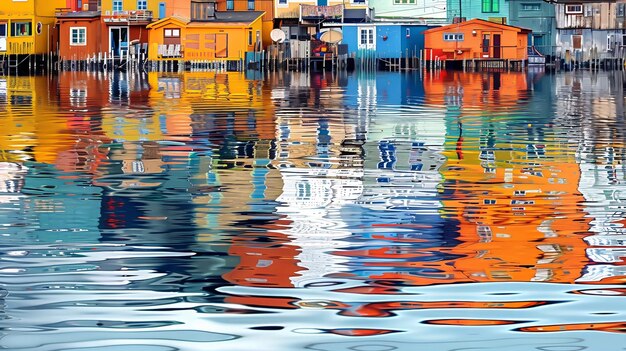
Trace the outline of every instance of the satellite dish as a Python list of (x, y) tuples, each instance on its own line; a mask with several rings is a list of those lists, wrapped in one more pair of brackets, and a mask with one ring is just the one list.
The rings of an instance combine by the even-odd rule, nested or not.
[(273, 42), (276, 42), (281, 43), (285, 41), (286, 36), (284, 32), (280, 29), (273, 29), (270, 33), (270, 37)]
[(335, 30), (331, 29), (322, 33), (320, 37), (320, 40), (327, 43), (336, 43), (340, 42), (343, 38), (342, 32)]

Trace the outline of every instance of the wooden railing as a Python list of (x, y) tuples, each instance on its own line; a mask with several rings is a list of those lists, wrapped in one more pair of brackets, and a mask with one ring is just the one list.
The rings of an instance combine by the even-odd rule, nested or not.
[(104, 15), (102, 16), (105, 22), (150, 22), (153, 17), (153, 12), (149, 10), (137, 10), (135, 11), (106, 11)]

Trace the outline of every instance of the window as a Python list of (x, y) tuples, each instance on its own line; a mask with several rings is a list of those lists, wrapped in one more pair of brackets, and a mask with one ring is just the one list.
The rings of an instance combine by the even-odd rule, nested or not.
[(234, 10), (234, 0), (227, 0), (226, 3), (226, 10)]
[(180, 36), (180, 29), (176, 28), (168, 28), (164, 29), (164, 37), (167, 38), (179, 38)]
[(12, 26), (12, 33), (11, 33), (13, 37), (27, 36), (31, 36), (32, 34), (32, 27), (31, 22), (13, 22), (11, 28)]
[(255, 0), (248, 0), (248, 6), (248, 10), (254, 10), (255, 8)]
[(617, 6), (617, 16), (620, 17), (624, 17), (625, 13), (626, 4), (624, 3), (618, 3)]
[(147, 0), (137, 0), (137, 10), (147, 10)]
[(540, 11), (541, 9), (541, 4), (536, 3), (522, 3), (521, 6), (523, 11)]
[(495, 13), (499, 12), (499, 0), (482, 0), (482, 12), (485, 13)]
[(7, 33), (7, 24), (5, 23), (0, 23), (0, 51), (6, 51), (7, 49), (7, 39), (6, 41)]
[(248, 32), (248, 44), (250, 47), (253, 43), (253, 34), (251, 30), (249, 31)]
[(86, 45), (86, 27), (71, 27), (70, 30), (70, 45), (73, 46), (82, 46)]
[(114, 0), (113, 3), (113, 12), (119, 12), (123, 11), (123, 1), (121, 0)]
[(204, 20), (212, 18), (215, 16), (215, 3), (193, 2), (191, 4), (191, 20)]
[(375, 48), (374, 32), (374, 28), (360, 28), (359, 31), (359, 48), (362, 48), (371, 49)]
[(583, 12), (583, 6), (580, 4), (576, 4), (574, 5), (566, 5), (565, 8), (565, 13), (568, 14), (582, 14)]
[(416, 0), (394, 0), (394, 4), (398, 5), (407, 4), (416, 4)]
[(464, 34), (460, 33), (444, 33), (444, 41), (464, 41)]
[(483, 202), (485, 205), (491, 205), (496, 204), (496, 200), (494, 199), (484, 199)]
[(278, 3), (280, 5), (285, 5), (287, 4), (287, 0), (279, 0)]

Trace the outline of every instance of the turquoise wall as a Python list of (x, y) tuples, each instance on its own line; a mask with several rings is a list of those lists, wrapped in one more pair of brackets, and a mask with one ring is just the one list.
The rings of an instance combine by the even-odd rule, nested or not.
[[(476, 18), (487, 20), (491, 17), (506, 17), (508, 24), (509, 10), (509, 0), (492, 0), (495, 1), (499, 1), (499, 12), (482, 12), (482, 4), (483, 0), (447, 0), (447, 18), (450, 23), (454, 17), (464, 17), (468, 20)], [(459, 4), (461, 4), (461, 11), (459, 11)]]

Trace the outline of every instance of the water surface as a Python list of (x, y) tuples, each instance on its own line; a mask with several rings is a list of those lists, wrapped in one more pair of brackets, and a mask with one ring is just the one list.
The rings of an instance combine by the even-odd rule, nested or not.
[(530, 350), (561, 351), (622, 349), (626, 320), (625, 299), (626, 213), (624, 72), (547, 73), (531, 71), (478, 73), (447, 72), (308, 75), (304, 73), (258, 74), (189, 72), (181, 75), (67, 72), (55, 77), (0, 77), (0, 247), (0, 347), (12, 350), (333, 350)]

